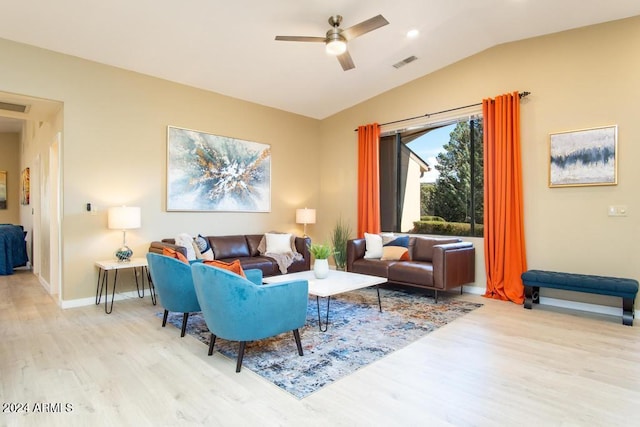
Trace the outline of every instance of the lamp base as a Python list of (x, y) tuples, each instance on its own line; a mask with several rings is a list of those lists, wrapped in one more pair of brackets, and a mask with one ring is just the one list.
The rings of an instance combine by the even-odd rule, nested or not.
[(133, 254), (133, 252), (128, 246), (124, 245), (115, 252), (115, 257), (117, 258), (118, 262), (129, 262)]

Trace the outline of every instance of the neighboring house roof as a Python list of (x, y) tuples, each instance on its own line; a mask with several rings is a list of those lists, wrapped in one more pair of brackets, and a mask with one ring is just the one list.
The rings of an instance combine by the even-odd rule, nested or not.
[(410, 160), (411, 160), (418, 164), (420, 168), (421, 176), (422, 177), (423, 176), (425, 172), (430, 172), (431, 168), (427, 162), (425, 161), (417, 154), (407, 146), (403, 144), (404, 149), (408, 151)]

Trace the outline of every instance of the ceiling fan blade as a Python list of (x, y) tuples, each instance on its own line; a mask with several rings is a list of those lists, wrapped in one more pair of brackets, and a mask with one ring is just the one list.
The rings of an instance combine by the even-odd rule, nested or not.
[(355, 68), (355, 65), (348, 51), (346, 51), (342, 54), (337, 56), (337, 58), (341, 65), (344, 71), (346, 71)]
[(319, 37), (299, 36), (276, 36), (275, 39), (277, 41), (288, 41), (309, 42), (325, 42), (325, 37)]
[(342, 35), (348, 40), (352, 39), (379, 28), (390, 23), (381, 15), (376, 16), (353, 26), (342, 31)]

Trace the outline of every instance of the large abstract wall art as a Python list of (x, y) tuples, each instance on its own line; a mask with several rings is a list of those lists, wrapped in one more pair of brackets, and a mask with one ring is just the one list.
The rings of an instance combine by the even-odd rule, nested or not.
[(549, 162), (549, 187), (589, 186), (602, 185), (617, 185), (617, 125), (556, 133), (550, 135)]
[(224, 211), (247, 212), (269, 212), (271, 208), (271, 156), (270, 145), (210, 134), (198, 131), (169, 126), (168, 131), (167, 188), (167, 211)]

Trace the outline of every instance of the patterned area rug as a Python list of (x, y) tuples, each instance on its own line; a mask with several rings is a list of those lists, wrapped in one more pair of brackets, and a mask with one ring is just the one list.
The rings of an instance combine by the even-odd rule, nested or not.
[[(437, 305), (432, 297), (419, 292), (380, 289), (383, 313), (379, 313), (375, 288), (369, 288), (339, 295), (331, 298), (328, 332), (319, 332), (316, 298), (310, 296), (307, 314), (307, 323), (300, 331), (304, 356), (298, 356), (293, 334), (289, 332), (264, 340), (247, 343), (243, 363), (243, 369), (249, 369), (300, 399), (341, 378), (403, 347), (482, 305), (463, 301), (441, 294)], [(208, 346), (210, 334), (200, 312), (189, 316), (187, 331)], [(238, 353), (239, 343), (217, 338), (214, 349), (235, 361)], [(169, 313), (169, 322), (180, 329), (182, 313)], [(323, 326), (326, 312), (326, 298), (320, 298), (320, 304)]]

